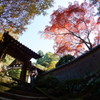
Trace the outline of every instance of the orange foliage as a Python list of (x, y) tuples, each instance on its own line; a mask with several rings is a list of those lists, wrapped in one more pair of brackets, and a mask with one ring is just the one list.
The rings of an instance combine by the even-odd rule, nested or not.
[[(52, 37), (55, 41), (55, 48), (54, 46), (56, 53), (63, 55), (61, 54), (72, 54), (77, 56), (83, 53), (88, 49), (88, 50), (97, 45), (100, 44), (100, 19), (99, 17), (97, 22), (95, 19), (94, 8), (94, 6), (86, 2), (81, 3), (80, 6), (78, 2), (76, 2), (72, 5), (71, 3), (67, 8), (59, 8), (58, 10), (54, 11), (52, 15), (51, 14), (51, 19), (50, 24), (51, 22), (51, 26), (46, 26), (44, 33), (45, 33)], [(94, 41), (90, 39), (92, 38), (89, 37), (93, 37)], [(47, 36), (46, 38), (48, 38)]]

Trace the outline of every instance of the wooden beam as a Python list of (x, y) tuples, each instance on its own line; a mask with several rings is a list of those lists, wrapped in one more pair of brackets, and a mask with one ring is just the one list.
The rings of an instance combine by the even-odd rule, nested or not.
[(20, 81), (25, 82), (26, 80), (26, 76), (27, 68), (27, 64), (24, 63), (22, 67), (21, 73), (20, 76)]
[(21, 73), (20, 77), (20, 81), (21, 81), (25, 82), (26, 80), (26, 74), (28, 67), (30, 70), (31, 66), (32, 66), (30, 61), (27, 61), (23, 64)]

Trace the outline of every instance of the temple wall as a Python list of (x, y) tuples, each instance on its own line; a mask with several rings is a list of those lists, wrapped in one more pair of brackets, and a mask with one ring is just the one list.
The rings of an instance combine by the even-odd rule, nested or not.
[(76, 79), (80, 78), (89, 73), (92, 72), (99, 70), (100, 70), (100, 45), (99, 45), (93, 49), (85, 54), (84, 54), (81, 56), (77, 58), (71, 62), (67, 64), (65, 64), (61, 66), (58, 67), (58, 68), (48, 72), (43, 75), (45, 76), (49, 74), (51, 74), (51, 75), (56, 77), (61, 80), (72, 79), (76, 78)]

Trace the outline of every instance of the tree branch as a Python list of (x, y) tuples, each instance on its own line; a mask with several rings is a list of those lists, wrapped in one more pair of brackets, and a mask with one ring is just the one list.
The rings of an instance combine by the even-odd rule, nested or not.
[(92, 31), (89, 31), (88, 27), (85, 21), (83, 20), (84, 23), (86, 27), (87, 33), (88, 44), (89, 44), (91, 49), (92, 49), (92, 45), (90, 39), (89, 40), (89, 36), (91, 32)]

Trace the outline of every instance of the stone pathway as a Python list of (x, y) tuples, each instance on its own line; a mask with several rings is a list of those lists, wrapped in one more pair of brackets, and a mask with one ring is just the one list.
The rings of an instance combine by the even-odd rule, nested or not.
[(10, 99), (2, 97), (0, 97), (0, 100), (13, 100), (15, 99)]

